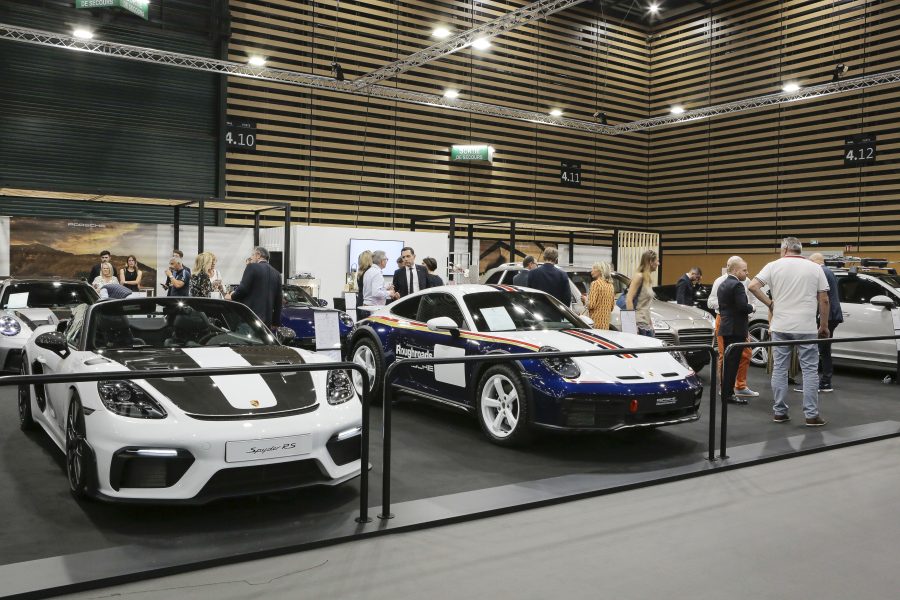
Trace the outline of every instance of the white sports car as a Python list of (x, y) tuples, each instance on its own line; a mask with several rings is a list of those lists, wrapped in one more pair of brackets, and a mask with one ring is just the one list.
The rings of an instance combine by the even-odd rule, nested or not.
[(260, 493), (314, 485), (337, 485), (360, 474), (361, 407), (347, 371), (325, 371), (181, 377), (178, 369), (296, 364), (325, 361), (311, 353), (279, 344), (246, 306), (223, 300), (172, 297), (113, 300), (77, 307), (68, 323), (40, 328), (27, 344), (23, 353), (24, 372), (34, 374), (157, 371), (171, 371), (171, 378), (139, 380), (107, 380), (19, 387), (19, 421), (24, 430), (38, 423), (64, 453), (69, 484), (76, 497), (97, 496), (107, 500), (200, 503), (222, 497)]
[(8, 372), (18, 372), (21, 367), (21, 359), (22, 350), (36, 328), (46, 325), (55, 325), (61, 320), (68, 319), (71, 315), (71, 309), (79, 304), (92, 304), (99, 299), (97, 292), (88, 284), (83, 281), (33, 277), (34, 278), (10, 278), (0, 282), (0, 370)]
[(500, 285), (461, 285), (430, 288), (403, 298), (358, 323), (350, 338), (351, 359), (368, 370), (376, 395), (386, 366), (398, 358), (456, 357), (499, 354), (518, 354), (518, 361), (420, 365), (398, 370), (394, 384), (401, 392), (476, 414), (486, 436), (496, 444), (511, 445), (526, 441), (534, 429), (591, 431), (663, 426), (698, 420), (703, 385), (678, 353), (620, 354), (605, 356), (533, 360), (527, 354), (539, 351), (579, 351), (663, 346), (661, 340), (611, 331), (595, 330), (556, 299), (540, 291)]

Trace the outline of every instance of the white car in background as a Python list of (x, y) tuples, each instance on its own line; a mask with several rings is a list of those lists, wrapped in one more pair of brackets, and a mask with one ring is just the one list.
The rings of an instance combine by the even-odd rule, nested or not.
[(23, 348), (36, 328), (48, 325), (54, 326), (62, 320), (68, 319), (71, 315), (72, 308), (80, 304), (92, 304), (99, 300), (99, 296), (92, 286), (81, 280), (40, 277), (4, 279), (0, 285), (0, 370), (7, 372), (18, 372), (21, 367), (21, 357)]
[[(699, 308), (674, 304), (659, 300), (653, 300), (651, 304), (651, 314), (656, 337), (668, 345), (682, 345), (695, 344), (712, 345), (714, 341), (714, 318), (707, 312)], [(571, 309), (577, 314), (587, 314), (581, 299), (581, 294), (587, 294), (592, 280), (590, 267), (569, 265), (565, 266), (557, 266), (568, 274), (572, 295)], [(506, 263), (488, 270), (481, 278), (481, 283), (511, 285), (515, 275), (524, 270), (520, 263)], [(692, 369), (698, 371), (709, 362), (709, 355), (704, 352), (687, 353), (686, 357)], [(617, 272), (613, 272), (613, 284), (617, 297), (627, 289), (630, 282), (629, 277)], [(611, 326), (615, 331), (620, 329), (619, 307), (614, 306), (612, 313)]]

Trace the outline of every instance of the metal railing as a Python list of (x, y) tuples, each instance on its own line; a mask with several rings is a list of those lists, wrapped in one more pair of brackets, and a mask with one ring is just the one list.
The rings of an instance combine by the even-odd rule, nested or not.
[[(710, 355), (712, 367), (711, 372), (710, 389), (715, 391), (718, 387), (715, 365), (718, 358), (718, 349), (714, 346), (696, 344), (690, 345), (632, 348), (620, 348), (607, 350), (536, 352), (527, 352), (511, 354), (495, 354), (459, 357), (439, 358), (411, 358), (396, 360), (388, 366), (382, 379), (383, 409), (383, 439), (382, 512), (377, 516), (381, 519), (390, 519), (394, 516), (390, 511), (391, 448), (392, 428), (393, 375), (398, 369), (411, 365), (431, 365), (486, 362), (493, 363), (538, 360), (547, 358), (607, 356), (623, 354), (637, 354), (666, 353), (678, 351), (693, 352), (704, 352)], [(708, 460), (714, 461), (715, 437), (715, 416), (716, 408), (715, 393), (710, 393), (710, 414)]]
[[(890, 336), (879, 336), (848, 338), (819, 338), (803, 340), (791, 340), (744, 342), (731, 344), (727, 346), (722, 354), (723, 370), (724, 376), (724, 366), (732, 352), (743, 351), (744, 348), (810, 345), (835, 344), (873, 341), (896, 340), (900, 339), (900, 334)], [(726, 444), (727, 432), (728, 394), (722, 392), (721, 397), (722, 410), (721, 414), (719, 459), (727, 459)], [(897, 375), (900, 376), (900, 351), (898, 353)], [(716, 390), (711, 386), (711, 396), (715, 396)]]
[(370, 416), (369, 379), (368, 374), (362, 366), (352, 362), (331, 362), (278, 365), (179, 369), (175, 371), (117, 371), (71, 374), (29, 375), (14, 375), (0, 377), (0, 386), (87, 382), (112, 379), (119, 380), (144, 380), (198, 376), (221, 376), (247, 374), (259, 374), (340, 370), (351, 370), (361, 374), (363, 383), (362, 398), (362, 416), (360, 474), (360, 492), (359, 515), (356, 520), (361, 523), (371, 522), (368, 513), (369, 473), (368, 472), (369, 456)]

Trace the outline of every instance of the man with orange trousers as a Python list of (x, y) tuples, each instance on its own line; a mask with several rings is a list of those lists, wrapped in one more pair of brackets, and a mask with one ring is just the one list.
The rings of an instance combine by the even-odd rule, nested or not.
[[(748, 348), (743, 349), (738, 369), (733, 392), (736, 398), (747, 398), (758, 397), (759, 393), (749, 388), (747, 384), (747, 375), (753, 348)], [(727, 273), (717, 278), (713, 283), (707, 303), (710, 309), (716, 310), (716, 317), (715, 328), (719, 354), (717, 367), (720, 381), (722, 373), (722, 362), (724, 350), (722, 338), (719, 334), (720, 318), (717, 293), (719, 287), (728, 277)], [(739, 256), (729, 258), (728, 263), (741, 260)], [(745, 287), (748, 281), (744, 282)]]

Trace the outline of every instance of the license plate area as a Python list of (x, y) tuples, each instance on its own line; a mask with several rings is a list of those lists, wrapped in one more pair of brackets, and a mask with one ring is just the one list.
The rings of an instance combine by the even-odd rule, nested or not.
[(275, 438), (226, 442), (226, 462), (230, 463), (262, 460), (302, 455), (312, 452), (312, 437), (310, 433), (301, 435)]
[(677, 397), (672, 396), (670, 397), (663, 397), (657, 398), (654, 405), (658, 407), (663, 406), (673, 406), (677, 405), (678, 401)]

